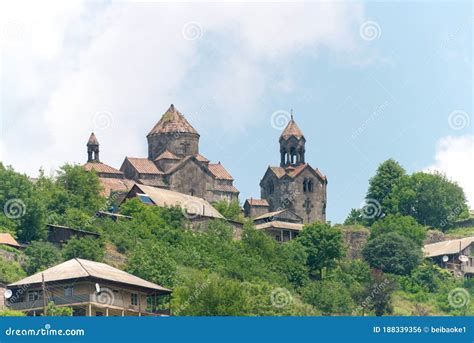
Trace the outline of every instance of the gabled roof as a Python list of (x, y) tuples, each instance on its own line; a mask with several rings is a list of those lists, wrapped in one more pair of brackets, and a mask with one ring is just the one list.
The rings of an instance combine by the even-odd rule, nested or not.
[(207, 201), (201, 198), (173, 191), (155, 187), (138, 184), (135, 184), (127, 197), (133, 197), (136, 193), (147, 194), (156, 206), (167, 207), (178, 206), (186, 211), (191, 216), (195, 215), (198, 216), (203, 216), (221, 219), (225, 218)]
[(169, 159), (170, 160), (180, 160), (180, 158), (168, 150), (165, 150), (163, 153), (158, 156), (155, 160)]
[(264, 219), (269, 219), (276, 218), (280, 217), (284, 221), (289, 219), (283, 218), (279, 216), (283, 214), (289, 215), (290, 218), (296, 221), (303, 221), (303, 219), (294, 212), (289, 209), (284, 209), (276, 211), (265, 213), (255, 218), (252, 220), (256, 221)]
[(140, 174), (163, 174), (161, 170), (160, 171), (154, 162), (146, 158), (142, 158), (126, 157), (125, 160), (129, 162), (136, 171)]
[(423, 252), (426, 257), (434, 257), (443, 255), (447, 255), (456, 254), (463, 250), (467, 247), (474, 242), (474, 236), (470, 237), (466, 237), (464, 238), (445, 241), (425, 245), (423, 248)]
[(114, 174), (122, 176), (124, 174), (121, 171), (101, 162), (88, 162), (82, 167), (87, 171), (95, 170), (98, 173), (103, 173)]
[(200, 154), (198, 154), (195, 156), (198, 161), (203, 162), (210, 162), (209, 160)]
[(135, 182), (134, 181), (123, 178), (119, 179), (120, 178), (111, 178), (99, 177), (99, 180), (103, 188), (101, 195), (108, 197), (111, 193), (112, 192), (128, 192), (131, 188)]
[(234, 180), (233, 178), (227, 171), (220, 162), (216, 164), (209, 164), (208, 166), (209, 170), (217, 179), (228, 180)]
[(7, 245), (18, 248), (20, 247), (19, 243), (12, 237), (10, 233), (0, 233), (0, 245)]
[(313, 172), (317, 174), (322, 180), (326, 180), (326, 176), (322, 174), (318, 168), (314, 169), (307, 163), (296, 166), (298, 167), (285, 168), (277, 166), (269, 166), (269, 168), (279, 179), (285, 176), (289, 176), (290, 178), (294, 178), (298, 176), (303, 171), (308, 168)]
[(99, 143), (94, 133), (95, 132), (92, 132), (87, 143), (87, 145), (99, 145)]
[(154, 283), (150, 282), (128, 273), (110, 266), (106, 264), (82, 259), (75, 258), (67, 261), (21, 280), (10, 284), (9, 287), (31, 284), (38, 284), (42, 282), (42, 276), (44, 276), (44, 280), (46, 283), (51, 282), (56, 282), (64, 280), (86, 278), (90, 277), (134, 286), (142, 287), (151, 290), (155, 290), (167, 292), (171, 292), (172, 291)]
[(259, 199), (249, 198), (251, 199), (246, 199), (245, 203), (247, 203), (251, 206), (259, 206), (268, 207), (269, 205), (268, 201), (265, 199)]
[(291, 117), (291, 119), (283, 131), (280, 137), (280, 139), (286, 140), (290, 138), (291, 137), (295, 137), (298, 139), (304, 138), (304, 136), (302, 132), (299, 128), (296, 123), (293, 119), (293, 117)]
[(188, 133), (199, 134), (193, 127), (178, 110), (177, 111), (172, 103), (169, 108), (149, 133), (148, 136), (150, 135), (168, 133)]

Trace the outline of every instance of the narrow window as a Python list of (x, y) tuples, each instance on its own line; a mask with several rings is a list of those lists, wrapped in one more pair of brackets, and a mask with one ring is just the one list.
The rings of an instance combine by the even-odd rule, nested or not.
[(134, 293), (131, 293), (131, 304), (134, 305), (138, 305), (138, 294)]
[(73, 286), (65, 286), (64, 289), (64, 295), (65, 297), (72, 296), (73, 294)]

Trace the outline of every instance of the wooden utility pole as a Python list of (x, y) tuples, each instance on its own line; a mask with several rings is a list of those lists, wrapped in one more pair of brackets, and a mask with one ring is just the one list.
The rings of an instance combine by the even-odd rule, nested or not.
[(43, 315), (46, 316), (47, 314), (47, 307), (46, 290), (44, 277), (44, 273), (42, 273), (42, 284), (43, 302)]

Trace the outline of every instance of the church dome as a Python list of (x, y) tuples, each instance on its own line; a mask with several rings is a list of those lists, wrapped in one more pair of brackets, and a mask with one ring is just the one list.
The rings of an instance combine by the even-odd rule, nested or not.
[(284, 130), (283, 131), (280, 137), (280, 140), (287, 140), (291, 137), (294, 137), (298, 139), (304, 138), (304, 136), (302, 132), (294, 120), (292, 115), (291, 119)]

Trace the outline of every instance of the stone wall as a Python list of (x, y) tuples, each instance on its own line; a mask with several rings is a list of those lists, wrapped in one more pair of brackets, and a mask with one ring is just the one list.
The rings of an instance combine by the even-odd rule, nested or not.
[[(182, 157), (192, 155), (197, 155), (199, 152), (199, 135), (197, 134), (184, 132), (182, 133), (177, 132), (177, 133), (160, 134), (152, 135), (147, 137), (148, 143), (148, 159), (154, 160), (166, 150), (168, 150), (177, 156)], [(186, 151), (183, 150), (186, 146)]]
[(347, 258), (354, 259), (358, 259), (362, 258), (362, 250), (367, 241), (370, 234), (369, 229), (358, 226), (340, 226), (341, 230), (343, 234), (343, 238), (347, 251), (347, 255), (346, 253)]

